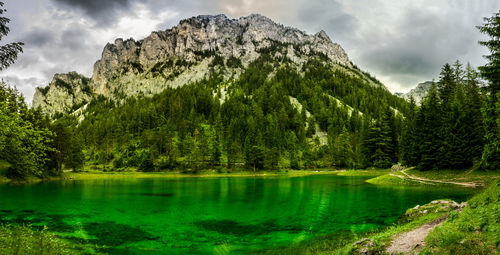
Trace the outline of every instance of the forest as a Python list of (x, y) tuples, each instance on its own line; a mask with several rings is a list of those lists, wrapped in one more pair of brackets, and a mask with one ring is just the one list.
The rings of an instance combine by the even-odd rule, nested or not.
[[(39, 177), (61, 174), (64, 168), (79, 171), (90, 168), (106, 171), (125, 171), (132, 168), (141, 171), (165, 171), (178, 170), (189, 172), (210, 168), (220, 171), (290, 169), (309, 169), (331, 167), (339, 169), (388, 168), (399, 163), (405, 166), (415, 166), (422, 170), (437, 169), (499, 169), (500, 159), (499, 138), (498, 89), (499, 83), (498, 18), (490, 18), (479, 30), (492, 38), (481, 43), (490, 49), (489, 63), (476, 70), (468, 64), (465, 68), (459, 61), (443, 65), (439, 76), (421, 105), (416, 105), (414, 100), (407, 101), (392, 94), (373, 77), (359, 74), (359, 69), (325, 63), (320, 56), (303, 64), (299, 70), (286, 58), (272, 58), (273, 48), (262, 50), (259, 58), (250, 64), (238, 78), (226, 80), (217, 71), (200, 81), (177, 88), (170, 88), (151, 97), (145, 96), (124, 98), (119, 103), (101, 96), (93, 98), (84, 113), (83, 120), (72, 114), (59, 115), (54, 119), (44, 116), (39, 109), (29, 109), (19, 91), (3, 83), (0, 89), (0, 110), (1, 116), (0, 157), (9, 164), (7, 175), (12, 178)], [(224, 66), (224, 61), (216, 57), (213, 64)], [(12, 48), (12, 54), (17, 53), (20, 49)], [(225, 65), (233, 65), (234, 59)]]

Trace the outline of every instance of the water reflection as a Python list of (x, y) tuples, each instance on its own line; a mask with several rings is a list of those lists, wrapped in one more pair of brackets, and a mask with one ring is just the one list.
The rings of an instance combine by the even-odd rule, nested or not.
[(215, 249), (243, 252), (248, 249), (275, 246), (306, 239), (318, 234), (336, 232), (366, 231), (390, 224), (408, 208), (440, 198), (450, 198), (461, 202), (471, 196), (474, 190), (452, 187), (383, 187), (364, 183), (365, 177), (351, 177), (322, 175), (292, 178), (281, 177), (265, 178), (206, 178), (94, 180), (42, 183), (28, 186), (14, 186), (0, 185), (0, 223), (29, 223), (38, 226), (48, 225), (51, 230), (65, 233), (74, 241), (93, 243), (108, 247), (104, 252), (118, 254), (122, 252), (142, 254), (145, 248), (164, 253), (211, 253)]

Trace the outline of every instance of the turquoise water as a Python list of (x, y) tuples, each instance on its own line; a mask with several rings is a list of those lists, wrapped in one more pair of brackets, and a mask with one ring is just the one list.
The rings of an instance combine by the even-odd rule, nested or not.
[(459, 202), (470, 198), (474, 190), (447, 186), (403, 187), (378, 186), (363, 182), (369, 177), (349, 177), (329, 175), (318, 175), (302, 177), (242, 177), (224, 178), (130, 179), (67, 181), (58, 181), (27, 185), (0, 185), (0, 223), (28, 223), (38, 226), (48, 225), (49, 230), (60, 233), (70, 240), (95, 247), (100, 251), (112, 254), (209, 254), (227, 251), (243, 254), (255, 249), (264, 249), (286, 245), (323, 234), (346, 230), (355, 232), (371, 230), (392, 224), (407, 208), (441, 198), (450, 198)]

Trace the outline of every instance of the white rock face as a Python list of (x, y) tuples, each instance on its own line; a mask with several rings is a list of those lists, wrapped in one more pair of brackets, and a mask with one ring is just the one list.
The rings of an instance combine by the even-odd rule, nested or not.
[(428, 92), (432, 86), (433, 82), (431, 81), (425, 81), (427, 82), (419, 83), (414, 89), (410, 90), (407, 94), (401, 93), (396, 93), (394, 94), (405, 99), (409, 101), (412, 96), (414, 98), (416, 105), (420, 105), (423, 99), (427, 96)]
[(89, 79), (75, 72), (71, 72), (66, 74), (55, 74), (48, 87), (43, 88), (37, 87), (33, 99), (32, 107), (36, 108), (40, 107), (43, 112), (50, 115), (60, 112), (64, 113), (69, 111), (74, 107), (80, 106), (91, 100), (92, 96), (91, 89), (89, 85)]
[[(210, 65), (215, 58), (222, 58), (224, 62), (233, 57), (240, 60), (242, 66), (227, 67), (223, 73), (224, 78), (237, 78), (243, 68), (260, 56), (261, 50), (278, 46), (282, 48), (281, 52), (277, 51), (274, 56), (287, 56), (298, 68), (312, 56), (321, 56), (327, 61), (349, 67), (353, 67), (347, 55), (340, 45), (331, 41), (323, 30), (312, 36), (297, 29), (283, 26), (274, 22), (269, 18), (256, 14), (231, 20), (224, 15), (211, 16), (207, 15), (194, 17), (180, 21), (178, 25), (166, 30), (153, 32), (147, 37), (139, 41), (118, 39), (105, 46), (100, 59), (94, 64), (92, 77), (89, 86), (93, 95), (100, 95), (117, 100), (141, 94), (148, 95), (158, 93), (169, 87), (177, 87), (203, 79), (213, 70), (223, 70)], [(54, 84), (56, 78), (63, 75), (56, 75), (49, 86), (47, 93), (42, 93), (43, 89), (38, 89), (33, 100), (33, 107), (41, 106), (46, 113), (66, 112), (75, 106), (90, 99), (90, 94), (80, 93), (80, 85), (71, 80), (67, 80), (75, 89), (71, 93), (63, 88)]]
[[(135, 74), (152, 69), (154, 65), (177, 58), (181, 58), (194, 63), (194, 67), (198, 76), (202, 78), (209, 71), (209, 67), (196, 68), (199, 63), (197, 56), (210, 53), (221, 55), (225, 60), (233, 56), (242, 60), (243, 67), (260, 56), (258, 51), (278, 43), (283, 44), (289, 44), (286, 55), (293, 61), (300, 62), (294, 49), (293, 45), (303, 54), (315, 53), (324, 55), (333, 62), (348, 66), (352, 66), (347, 55), (340, 45), (333, 43), (323, 30), (315, 35), (309, 35), (297, 29), (282, 26), (263, 16), (254, 14), (247, 17), (242, 17), (238, 19), (229, 19), (225, 15), (209, 16), (198, 16), (180, 21), (178, 25), (164, 31), (153, 32), (151, 35), (140, 41), (116, 39), (114, 44), (107, 44), (103, 51), (101, 59), (95, 63), (92, 81), (94, 92), (112, 97), (111, 93), (113, 88), (109, 83), (113, 83), (125, 74)], [(171, 83), (169, 81), (157, 90), (162, 90)], [(177, 86), (180, 82), (174, 82)], [(124, 89), (129, 91), (135, 89)]]

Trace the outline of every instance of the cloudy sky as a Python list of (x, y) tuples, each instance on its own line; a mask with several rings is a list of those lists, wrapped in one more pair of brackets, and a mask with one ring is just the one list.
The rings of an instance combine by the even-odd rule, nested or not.
[(309, 33), (315, 33), (322, 29), (345, 49), (352, 61), (381, 80), (392, 92), (406, 92), (420, 82), (437, 78), (441, 65), (458, 60), (471, 63), (474, 67), (485, 63), (482, 56), (488, 52), (476, 42), (484, 38), (474, 26), (482, 24), (482, 17), (489, 16), (500, 10), (500, 1), (495, 0), (288, 0), (9, 0), (5, 0), (6, 16), (10, 18), (11, 33), (2, 39), (2, 44), (13, 41), (25, 42), (24, 52), (14, 65), (0, 73), (0, 77), (17, 87), (31, 101), (35, 86), (46, 86), (55, 73), (75, 71), (91, 77), (93, 63), (99, 58), (105, 44), (117, 38), (128, 38), (141, 39), (155, 30), (164, 30), (177, 24), (180, 19), (203, 14), (225, 14), (229, 17), (236, 18), (254, 13), (259, 13), (287, 26), (296, 27)]

